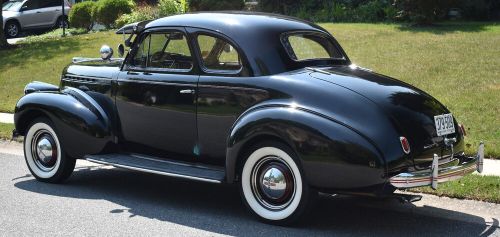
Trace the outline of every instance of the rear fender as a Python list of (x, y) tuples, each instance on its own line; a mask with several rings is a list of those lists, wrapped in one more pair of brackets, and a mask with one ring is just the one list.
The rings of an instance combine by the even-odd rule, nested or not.
[(313, 187), (342, 189), (359, 188), (384, 183), (385, 162), (382, 154), (373, 143), (365, 137), (349, 127), (316, 113), (299, 108), (285, 107), (279, 107), (264, 107), (248, 112), (235, 122), (228, 140), (228, 147), (226, 157), (226, 173), (228, 182), (234, 182), (244, 160), (245, 149), (257, 142), (267, 139), (276, 139), (289, 145), (297, 154), (307, 180)]
[(110, 120), (99, 104), (84, 92), (78, 89), (69, 87), (60, 92), (35, 92), (26, 95), (19, 100), (16, 106), (14, 118), (16, 130), (20, 135), (25, 135), (30, 123), (39, 116), (46, 116), (52, 120), (68, 154), (73, 157), (80, 158), (87, 154), (94, 154), (100, 152), (105, 148), (107, 144), (112, 143), (114, 137)]

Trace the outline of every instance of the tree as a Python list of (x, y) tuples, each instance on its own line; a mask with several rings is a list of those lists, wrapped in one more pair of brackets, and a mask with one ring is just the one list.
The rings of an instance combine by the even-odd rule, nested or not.
[(0, 49), (6, 48), (10, 46), (9, 45), (7, 41), (4, 33), (3, 24), (2, 11), (0, 11)]

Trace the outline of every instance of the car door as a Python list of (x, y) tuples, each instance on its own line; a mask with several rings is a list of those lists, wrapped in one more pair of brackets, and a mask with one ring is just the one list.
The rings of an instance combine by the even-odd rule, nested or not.
[(197, 47), (197, 54), (201, 70), (198, 86), (197, 109), (198, 142), (200, 157), (204, 162), (216, 165), (225, 165), (225, 160), (227, 145), (227, 141), (232, 127), (239, 116), (250, 107), (269, 97), (268, 92), (264, 89), (255, 86), (261, 78), (249, 77), (250, 72), (243, 53), (235, 43), (230, 41), (230, 39), (216, 32), (207, 31), (199, 29), (188, 28)]
[(194, 62), (185, 32), (183, 28), (170, 28), (145, 32), (139, 37), (139, 42), (132, 51), (118, 77), (116, 89), (116, 106), (122, 132), (123, 148), (127, 151), (167, 158), (191, 160), (196, 153), (197, 132), (196, 125), (196, 92), (198, 73), (194, 69)]
[(20, 10), (21, 11), (18, 19), (21, 25), (21, 28), (30, 28), (40, 26), (43, 19), (42, 15), (40, 10), (41, 0), (27, 0), (23, 5)]
[(62, 4), (61, 0), (44, 0), (46, 1), (42, 1), (39, 11), (41, 21), (40, 22), (41, 25), (46, 26), (51, 26), (55, 24), (58, 16), (61, 15), (62, 9)]

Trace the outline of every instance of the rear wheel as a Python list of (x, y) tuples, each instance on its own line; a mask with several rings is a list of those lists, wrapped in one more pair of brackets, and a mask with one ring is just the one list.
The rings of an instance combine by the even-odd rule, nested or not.
[(55, 25), (54, 28), (63, 28), (64, 25), (64, 28), (68, 28), (69, 27), (69, 23), (66, 18), (65, 20), (63, 17), (59, 17), (58, 20), (57, 20)]
[(29, 127), (24, 140), (24, 149), (25, 159), (28, 167), (33, 176), (38, 180), (51, 183), (60, 183), (69, 177), (74, 169), (76, 160), (65, 155), (60, 139), (51, 121), (45, 118), (39, 118), (32, 122)]
[(283, 144), (276, 142), (269, 142), (253, 147), (243, 167), (241, 174), (241, 183), (240, 185), (242, 197), (248, 208), (263, 221), (273, 224), (283, 225), (290, 224), (298, 220), (310, 206), (312, 200), (317, 193), (310, 189), (308, 185), (304, 180), (304, 176), (298, 164), (296, 156), (293, 151)]

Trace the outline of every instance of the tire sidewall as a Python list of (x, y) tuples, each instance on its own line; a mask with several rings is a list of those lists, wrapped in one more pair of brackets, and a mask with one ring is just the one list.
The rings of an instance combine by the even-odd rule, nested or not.
[[(30, 171), (35, 178), (42, 181), (53, 182), (59, 181), (64, 174), (64, 169), (65, 171), (68, 162), (64, 152), (62, 144), (58, 135), (54, 127), (50, 121), (46, 119), (38, 119), (31, 123), (25, 136), (23, 147), (24, 148), (25, 160)], [(51, 135), (55, 142), (57, 147), (57, 159), (53, 169), (49, 171), (44, 171), (39, 168), (35, 163), (31, 149), (33, 141), (33, 136), (41, 129), (45, 130)]]
[[(303, 213), (309, 201), (309, 188), (304, 179), (304, 176), (299, 163), (293, 152), (286, 146), (280, 143), (274, 142), (268, 142), (253, 147), (248, 154), (241, 171), (240, 190), (243, 199), (247, 207), (262, 221), (274, 224), (288, 224), (297, 220)], [(292, 200), (288, 206), (281, 210), (277, 211), (269, 210), (262, 206), (256, 198), (252, 191), (251, 182), (251, 174), (254, 167), (258, 161), (265, 157), (271, 155), (276, 156), (282, 159), (289, 167), (295, 177), (296, 187), (295, 193)]]

